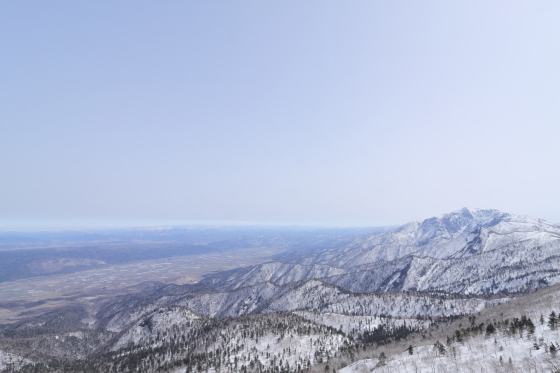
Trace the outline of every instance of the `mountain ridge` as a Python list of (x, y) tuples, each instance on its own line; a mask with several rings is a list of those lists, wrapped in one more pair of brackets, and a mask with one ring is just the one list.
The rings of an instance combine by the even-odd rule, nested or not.
[[(359, 237), (344, 245), (311, 253), (307, 256), (282, 254), (275, 261), (244, 269), (207, 275), (202, 282), (222, 291), (266, 281), (280, 285), (285, 283), (307, 279), (319, 279), (355, 292), (377, 292), (406, 290), (451, 292), (482, 295), (497, 293), (521, 292), (559, 282), (560, 261), (556, 253), (560, 251), (560, 227), (540, 219), (506, 213), (496, 210), (470, 209), (465, 208), (418, 222), (411, 222), (386, 232), (377, 232)], [(527, 277), (525, 283), (515, 282), (522, 277)], [(506, 284), (496, 285), (497, 280), (505, 280)], [(487, 281), (497, 275), (491, 286)]]

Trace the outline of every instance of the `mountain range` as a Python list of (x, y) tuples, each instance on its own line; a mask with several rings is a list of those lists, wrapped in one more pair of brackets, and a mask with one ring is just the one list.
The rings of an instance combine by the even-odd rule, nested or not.
[(524, 292), (560, 282), (560, 227), (540, 219), (504, 213), (496, 210), (464, 209), (418, 222), (411, 222), (389, 231), (373, 233), (356, 238), (343, 245), (302, 254), (298, 251), (293, 251), (276, 256), (275, 261), (248, 268), (234, 270), (207, 276), (203, 282), (221, 291), (229, 291), (266, 282), (279, 286), (312, 278), (353, 292), (366, 293), (409, 291), (439, 292), (482, 295)]
[[(518, 308), (530, 309), (533, 320), (560, 305), (558, 294), (560, 278), (560, 226), (535, 218), (491, 210), (463, 208), (440, 216), (392, 228), (372, 229), (361, 235), (337, 236), (318, 234), (311, 236), (244, 236), (213, 244), (217, 248), (248, 245), (270, 247), (279, 243), (291, 248), (262, 264), (208, 274), (198, 283), (189, 285), (144, 283), (141, 291), (116, 297), (95, 299), (14, 324), (0, 326), (5, 339), (0, 344), (0, 370), (10, 362), (12, 371), (53, 371), (53, 361), (58, 361), (62, 371), (99, 371), (194, 372), (282, 372), (331, 371), (334, 363), (341, 368), (354, 360), (358, 354), (375, 353), (391, 342), (397, 347), (403, 338), (420, 344), (438, 333), (443, 336), (448, 324), (460, 329), (459, 335), (481, 335), (482, 325), (491, 324), (499, 329), (505, 344), (521, 343), (508, 334), (508, 321), (503, 318), (504, 312), (521, 317)], [(346, 369), (381, 369), (387, 361), (378, 356)], [(556, 336), (553, 326), (547, 327), (542, 320), (536, 331), (544, 336)], [(460, 336), (448, 340), (452, 347), (464, 351)], [(433, 358), (433, 348), (426, 347), (420, 350), (427, 361)], [(474, 317), (487, 314), (494, 318), (474, 325)], [(415, 362), (403, 352), (401, 359), (413, 369)], [(538, 340), (533, 345), (550, 350), (550, 342)], [(453, 356), (446, 356), (445, 365), (458, 364)], [(528, 320), (523, 318), (521, 335), (527, 331)], [(471, 329), (463, 331), (467, 315)], [(515, 357), (515, 351), (510, 349), (507, 356)], [(50, 362), (39, 370), (39, 362)], [(479, 358), (469, 354), (471, 362)]]

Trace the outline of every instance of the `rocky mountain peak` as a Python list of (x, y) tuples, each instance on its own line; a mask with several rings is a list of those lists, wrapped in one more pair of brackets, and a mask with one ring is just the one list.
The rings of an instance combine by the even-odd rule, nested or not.
[(429, 243), (433, 243), (433, 239), (437, 239), (445, 240), (467, 231), (471, 231), (480, 227), (489, 227), (497, 224), (510, 216), (510, 214), (504, 213), (498, 210), (490, 209), (469, 209), (465, 207), (461, 209), (435, 217), (424, 220), (418, 227), (418, 244), (421, 246)]

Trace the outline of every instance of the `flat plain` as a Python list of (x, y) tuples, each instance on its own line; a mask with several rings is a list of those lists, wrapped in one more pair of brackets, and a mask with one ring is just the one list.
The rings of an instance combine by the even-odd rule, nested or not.
[(91, 304), (92, 300), (110, 296), (115, 296), (140, 291), (142, 283), (153, 282), (184, 284), (192, 284), (201, 280), (203, 276), (212, 272), (250, 266), (269, 261), (271, 256), (282, 252), (282, 249), (268, 248), (249, 248), (228, 251), (140, 261), (131, 263), (115, 265), (109, 265), (70, 274), (64, 274), (36, 277), (0, 283), (0, 323), (13, 323), (23, 318), (46, 312), (50, 309), (76, 303), (86, 303)]

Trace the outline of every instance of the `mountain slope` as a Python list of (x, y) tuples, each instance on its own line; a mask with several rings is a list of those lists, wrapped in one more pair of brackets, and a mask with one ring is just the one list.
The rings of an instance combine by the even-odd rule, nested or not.
[[(467, 319), (461, 319), (449, 324), (443, 324), (428, 338), (414, 338), (380, 349), (366, 359), (359, 360), (339, 370), (340, 373), (377, 372), (401, 372), (405, 373), (428, 372), (557, 372), (560, 365), (560, 332), (557, 319), (550, 316), (554, 312), (556, 316), (560, 309), (560, 288), (555, 286), (518, 297), (507, 304), (485, 309)], [(386, 359), (379, 359), (381, 351), (386, 355)], [(412, 346), (412, 355), (408, 347)]]
[(412, 222), (392, 230), (370, 234), (357, 238), (342, 246), (312, 252), (305, 256), (285, 254), (278, 257), (278, 261), (244, 269), (221, 273), (207, 276), (203, 282), (222, 291), (232, 290), (266, 281), (281, 285), (305, 279), (318, 279), (354, 292), (378, 292), (408, 290), (423, 291), (438, 291), (469, 294), (489, 294), (527, 291), (560, 282), (560, 227), (540, 219), (504, 213), (496, 210), (469, 210), (465, 208), (451, 213), (417, 222)]

